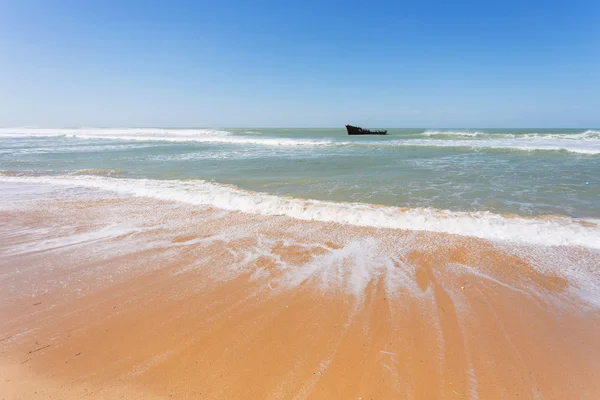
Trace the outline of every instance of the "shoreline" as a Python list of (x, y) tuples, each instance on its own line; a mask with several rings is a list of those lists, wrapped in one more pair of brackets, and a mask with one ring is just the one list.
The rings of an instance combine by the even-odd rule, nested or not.
[(120, 196), (148, 197), (160, 201), (173, 201), (203, 207), (214, 207), (228, 211), (241, 212), (268, 217), (281, 216), (303, 221), (331, 223), (361, 227), (450, 234), (483, 239), (527, 244), (557, 246), (579, 246), (600, 249), (600, 220), (593, 218), (575, 218), (563, 215), (524, 216), (513, 214), (498, 214), (486, 211), (456, 211), (428, 208), (412, 208), (361, 203), (327, 201), (289, 197), (240, 189), (232, 185), (215, 183), (203, 180), (167, 180), (120, 178), (92, 175), (28, 176), (5, 176), (0, 170), (0, 183), (5, 185), (40, 186), (93, 190), (100, 192), (110, 192)]
[(596, 249), (499, 244), (486, 240), (452, 235), (294, 220), (288, 217), (256, 215), (147, 198), (98, 193), (91, 197), (62, 188), (54, 199), (40, 197), (25, 204), (0, 208), (0, 312), (7, 318), (0, 325), (1, 374), (0, 391), (25, 398), (56, 396), (63, 398), (119, 398), (199, 398), (502, 398), (596, 398), (600, 396), (600, 319), (598, 273), (590, 268), (600, 262)]

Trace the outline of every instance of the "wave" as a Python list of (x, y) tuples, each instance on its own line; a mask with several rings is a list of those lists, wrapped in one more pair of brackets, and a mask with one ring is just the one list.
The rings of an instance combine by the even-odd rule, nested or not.
[(330, 139), (311, 139), (266, 137), (260, 138), (256, 137), (236, 136), (233, 132), (208, 129), (170, 129), (136, 128), (116, 129), (94, 128), (43, 129), (31, 128), (0, 128), (0, 137), (58, 137), (88, 139), (97, 139), (131, 141), (157, 141), (238, 144), (250, 144), (270, 146), (315, 146), (330, 145), (338, 143)]
[[(144, 141), (212, 143), (216, 144), (249, 145), (277, 147), (345, 147), (352, 146), (367, 147), (461, 147), (478, 150), (497, 149), (520, 151), (559, 151), (591, 155), (600, 154), (600, 131), (590, 130), (576, 134), (554, 133), (506, 134), (497, 133), (458, 131), (427, 131), (420, 134), (428, 138), (397, 139), (392, 135), (387, 138), (374, 140), (367, 138), (352, 140), (333, 138), (291, 138), (246, 136), (233, 134), (232, 132), (207, 129), (164, 129), (142, 128), (112, 129), (88, 128), (70, 129), (1, 128), (0, 137), (51, 137), (55, 136), (139, 142)], [(50, 148), (44, 152), (53, 152)]]
[(582, 154), (593, 155), (600, 154), (600, 143), (551, 140), (539, 140), (501, 139), (476, 139), (462, 140), (458, 139), (450, 140), (424, 139), (394, 139), (396, 140), (361, 142), (333, 142), (338, 145), (367, 146), (398, 147), (422, 147), (451, 148), (462, 148), (481, 151), (488, 150), (523, 151), (529, 152), (536, 151), (558, 151)]
[(528, 139), (551, 139), (574, 140), (600, 140), (600, 131), (590, 130), (580, 133), (575, 134), (553, 133), (535, 133), (525, 134), (524, 137)]
[[(472, 132), (470, 131), (448, 131), (432, 130), (428, 130), (421, 133), (422, 136), (445, 137), (478, 137), (494, 135), (489, 133), (477, 131)], [(502, 137), (514, 137), (514, 134), (495, 134), (495, 136)]]
[(52, 137), (56, 136), (69, 137), (77, 137), (107, 139), (126, 139), (139, 137), (152, 138), (159, 141), (163, 138), (192, 138), (206, 136), (224, 136), (231, 135), (232, 132), (222, 130), (208, 129), (176, 129), (154, 128), (49, 128), (0, 128), (0, 137)]
[(491, 240), (553, 246), (568, 245), (600, 249), (600, 232), (598, 221), (556, 216), (540, 218), (528, 218), (500, 215), (487, 212), (455, 212), (435, 209), (387, 207), (358, 203), (341, 203), (300, 199), (247, 191), (228, 185), (218, 184), (200, 180), (186, 181), (168, 180), (126, 179), (92, 176), (19, 177), (0, 175), (0, 181), (71, 186), (98, 189), (126, 194), (221, 208), (227, 210), (272, 216), (281, 215), (303, 220), (312, 220), (370, 227), (447, 233), (481, 238)]
[(122, 170), (108, 169), (80, 169), (82, 170), (77, 170), (72, 172), (73, 175), (82, 175), (91, 176), (89, 175), (105, 176), (120, 175), (125, 173), (126, 172)]
[(539, 140), (535, 141), (531, 140), (512, 139), (494, 140), (483, 140), (479, 139), (473, 140), (447, 140), (443, 141), (439, 140), (418, 139), (405, 141), (400, 145), (409, 146), (432, 147), (444, 147), (449, 148), (456, 147), (460, 147), (478, 150), (494, 149), (499, 150), (526, 151), (528, 152), (535, 151), (559, 151), (592, 155), (600, 154), (600, 143), (591, 143), (571, 141), (549, 140)]
[(0, 149), (0, 154), (23, 155), (50, 154), (90, 153), (108, 152), (112, 151), (135, 150), (145, 149), (153, 147), (155, 145), (147, 144), (129, 144), (124, 142), (119, 144), (93, 144), (83, 145), (51, 146), (28, 148), (21, 147), (19, 148), (12, 148)]
[[(294, 146), (321, 146), (344, 145), (354, 144), (351, 142), (341, 142), (330, 139), (313, 139), (265, 137), (259, 138), (255, 137), (233, 136), (207, 136), (205, 137), (193, 138), (192, 141), (200, 143), (211, 143), (234, 144), (244, 144), (270, 146), (285, 146), (289, 147)], [(176, 139), (173, 141), (186, 141), (186, 139)]]
[(553, 139), (576, 140), (600, 140), (600, 131), (593, 130), (589, 130), (579, 133), (559, 133), (553, 132), (539, 133), (535, 132), (525, 133), (527, 132), (519, 133), (493, 132), (475, 131), (463, 131), (441, 130), (427, 130), (419, 134), (422, 136), (440, 138), (440, 139), (449, 138), (456, 138), (460, 139), (475, 138), (504, 139), (508, 138), (523, 139)]

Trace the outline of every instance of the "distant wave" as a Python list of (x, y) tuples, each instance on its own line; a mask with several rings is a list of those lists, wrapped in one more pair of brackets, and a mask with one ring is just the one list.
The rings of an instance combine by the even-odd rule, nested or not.
[(0, 154), (24, 155), (45, 154), (59, 154), (82, 153), (94, 153), (115, 151), (144, 149), (154, 147), (154, 145), (145, 143), (133, 144), (126, 143), (112, 144), (107, 144), (105, 142), (101, 144), (73, 145), (63, 146), (48, 146), (29, 148), (16, 148), (0, 149)]
[(493, 134), (484, 132), (476, 131), (473, 132), (469, 131), (457, 131), (435, 130), (428, 130), (421, 133), (421, 135), (431, 137), (488, 137), (492, 135), (499, 137), (512, 137), (516, 136), (513, 134)]
[[(91, 176), (89, 175), (107, 176), (120, 175), (126, 172), (122, 170), (106, 169), (82, 169), (78, 170), (75, 170), (64, 176), (74, 175), (78, 175)], [(0, 170), (0, 176), (11, 177), (25, 177), (25, 178), (37, 176), (47, 176), (49, 170)]]
[(548, 133), (537, 133), (525, 134), (524, 137), (527, 138), (537, 139), (542, 138), (553, 139), (576, 140), (600, 140), (600, 131), (588, 130), (582, 133), (574, 134)]
[(80, 169), (82, 170), (77, 170), (72, 172), (73, 175), (85, 175), (104, 176), (122, 175), (125, 171), (121, 170), (107, 169)]
[(492, 140), (481, 139), (473, 140), (448, 140), (424, 139), (400, 139), (365, 141), (341, 141), (330, 139), (303, 139), (281, 138), (256, 138), (237, 136), (229, 136), (227, 137), (206, 137), (194, 139), (195, 142), (210, 143), (237, 144), (283, 147), (346, 147), (350, 146), (363, 147), (380, 147), (384, 148), (397, 147), (461, 147), (479, 150), (492, 149), (498, 149), (518, 151), (563, 151), (591, 155), (600, 154), (600, 143), (579, 143), (572, 141), (535, 141), (514, 139)]
[(498, 132), (470, 131), (436, 130), (427, 130), (421, 133), (422, 136), (430, 137), (445, 138), (457, 138), (461, 139), (474, 138), (478, 138), (501, 139), (505, 138), (528, 139), (554, 139), (577, 140), (600, 140), (600, 131), (590, 130), (579, 133), (554, 133), (550, 132), (544, 133), (531, 132), (515, 133)]
[[(207, 136), (190, 139), (193, 141), (203, 143), (243, 144), (273, 146), (329, 146), (339, 144), (352, 144), (349, 142), (338, 142), (332, 139), (316, 139), (294, 138), (262, 137), (232, 136)], [(182, 139), (183, 141), (187, 139)]]
[(600, 249), (600, 231), (597, 221), (554, 216), (536, 218), (508, 217), (487, 212), (455, 212), (435, 209), (387, 207), (358, 203), (340, 203), (292, 198), (247, 191), (228, 185), (217, 184), (199, 180), (189, 181), (134, 179), (124, 179), (94, 176), (15, 176), (11, 174), (0, 174), (0, 182), (44, 184), (94, 188), (132, 195), (217, 207), (223, 209), (271, 216), (282, 215), (302, 220), (313, 220), (371, 227), (420, 231), (440, 232), (508, 242), (527, 243), (542, 245), (572, 245)]
[(231, 135), (232, 133), (228, 131), (209, 129), (174, 129), (152, 128), (48, 128), (0, 128), (0, 136), (7, 137), (32, 136), (46, 137), (49, 136), (70, 136), (90, 138), (110, 139), (112, 138), (117, 139), (135, 137), (139, 137), (154, 138), (154, 140), (160, 140), (163, 138), (181, 137), (182, 138), (191, 138), (205, 136), (222, 136)]
[[(396, 138), (392, 135), (383, 138), (349, 139), (345, 135), (339, 138), (303, 138), (258, 136), (254, 135), (246, 136), (224, 131), (205, 129), (165, 129), (143, 128), (111, 129), (87, 128), (69, 129), (4, 128), (0, 130), (0, 137), (51, 137), (58, 136), (67, 138), (115, 140), (137, 142), (187, 142), (280, 147), (337, 147), (341, 146), (374, 147), (463, 147), (482, 151), (488, 149), (501, 149), (509, 151), (557, 151), (593, 155), (600, 154), (600, 131), (590, 130), (579, 133), (525, 133), (521, 134), (460, 131), (426, 131), (414, 138)], [(52, 152), (52, 147), (43, 149), (43, 152)], [(69, 151), (68, 147), (62, 150)]]
[(408, 140), (396, 144), (406, 146), (435, 147), (460, 147), (481, 150), (491, 149), (513, 151), (560, 151), (583, 154), (593, 155), (600, 154), (600, 142), (592, 143), (579, 142), (572, 140), (532, 140), (517, 138), (519, 139), (497, 139), (487, 140), (483, 139), (469, 140), (436, 140), (426, 139)]
[(26, 128), (0, 128), (0, 137), (58, 137), (88, 139), (97, 139), (131, 141), (156, 141), (179, 142), (215, 143), (234, 144), (250, 144), (270, 146), (317, 146), (335, 144), (332, 139), (315, 139), (263, 137), (235, 135), (233, 132), (208, 129), (165, 129), (143, 128), (111, 129), (98, 128), (48, 129)]

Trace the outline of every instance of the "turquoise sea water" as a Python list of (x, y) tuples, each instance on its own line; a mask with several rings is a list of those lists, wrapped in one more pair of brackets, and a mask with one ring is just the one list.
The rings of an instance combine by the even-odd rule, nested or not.
[(75, 176), (99, 175), (121, 178), (160, 180), (200, 180), (231, 185), (242, 189), (298, 198), (459, 211), (488, 211), (499, 214), (516, 214), (525, 216), (556, 215), (594, 219), (600, 218), (600, 129), (390, 129), (387, 136), (347, 136), (344, 129), (113, 129), (63, 129), (5, 128), (0, 130), (0, 169), (4, 176)]

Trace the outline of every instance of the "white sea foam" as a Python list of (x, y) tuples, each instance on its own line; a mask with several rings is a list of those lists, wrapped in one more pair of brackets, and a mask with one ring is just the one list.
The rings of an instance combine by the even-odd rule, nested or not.
[[(399, 280), (404, 285), (411, 285), (411, 280), (406, 278), (407, 274), (403, 267), (401, 276), (397, 274), (396, 260), (380, 247), (380, 243), (376, 239), (368, 240), (352, 241), (341, 248), (331, 250), (324, 254), (315, 256), (307, 263), (289, 269), (288, 273), (282, 279), (285, 286), (294, 287), (309, 280), (316, 280), (325, 288), (345, 287), (358, 298), (366, 291), (367, 286), (374, 281), (387, 278), (387, 287), (396, 289)], [(387, 290), (390, 294), (397, 293), (397, 290)], [(413, 284), (415, 290), (419, 289)]]
[[(289, 138), (263, 137), (227, 136), (204, 136), (206, 137), (190, 138), (167, 138), (162, 140), (171, 141), (192, 141), (202, 143), (244, 144), (270, 146), (320, 146), (343, 145), (354, 144), (351, 142), (337, 142), (331, 139), (297, 139)], [(138, 140), (148, 140), (142, 137), (139, 137)]]
[(337, 144), (352, 144), (351, 142), (341, 143), (328, 139), (304, 139), (269, 137), (238, 136), (229, 131), (206, 129), (170, 129), (136, 128), (111, 129), (99, 128), (68, 128), (62, 129), (30, 128), (0, 128), (0, 137), (14, 138), (25, 137), (57, 137), (87, 139), (97, 139), (131, 141), (155, 141), (178, 142), (216, 143), (231, 144), (243, 144), (271, 146), (317, 146)]
[(109, 139), (126, 139), (143, 137), (147, 140), (157, 140), (173, 138), (191, 138), (206, 136), (222, 136), (231, 135), (232, 133), (224, 130), (204, 129), (174, 129), (152, 128), (0, 128), (0, 137), (53, 137), (58, 136)]
[(165, 200), (185, 202), (190, 204), (214, 206), (223, 209), (265, 215), (283, 215), (302, 220), (313, 220), (371, 227), (448, 233), (494, 240), (543, 245), (572, 245), (600, 249), (600, 228), (594, 220), (582, 220), (565, 217), (528, 218), (510, 217), (484, 212), (455, 212), (422, 208), (406, 209), (395, 207), (386, 207), (355, 203), (339, 203), (291, 198), (246, 191), (230, 186), (211, 183), (199, 180), (191, 181), (132, 179), (125, 179), (91, 176), (19, 177), (0, 176), (0, 182), (18, 182), (83, 187), (107, 190), (129, 195), (151, 197)]
[(600, 131), (588, 130), (581, 133), (574, 134), (556, 133), (528, 133), (524, 135), (524, 138), (529, 139), (552, 139), (575, 140), (591, 140), (600, 141)]
[(492, 133), (484, 132), (432, 130), (423, 132), (422, 135), (433, 139), (419, 139), (408, 141), (403, 145), (445, 147), (466, 147), (476, 149), (501, 149), (523, 151), (563, 151), (584, 154), (600, 154), (600, 131), (589, 130), (579, 133), (558, 133), (554, 132), (538, 133), (533, 132), (520, 134), (508, 133)]
[(0, 150), (0, 154), (24, 155), (47, 154), (82, 153), (94, 153), (115, 151), (147, 149), (156, 145), (151, 144), (139, 143), (133, 144), (128, 143), (114, 144), (107, 144), (105, 142), (102, 144), (89, 144), (77, 146), (72, 145), (66, 146), (41, 146), (30, 148), (11, 148)]
[[(422, 132), (423, 138), (410, 139), (396, 138), (392, 135), (374, 140), (351, 140), (335, 138), (298, 138), (237, 135), (227, 131), (204, 129), (165, 129), (143, 128), (110, 129), (92, 128), (62, 129), (15, 128), (0, 128), (0, 137), (52, 137), (140, 142), (189, 142), (231, 145), (246, 145), (272, 147), (378, 147), (382, 148), (407, 147), (462, 147), (474, 149), (499, 149), (519, 151), (561, 151), (593, 155), (600, 154), (600, 132), (592, 130), (574, 134), (558, 133), (528, 133), (524, 134), (475, 132), (467, 131), (447, 131), (433, 130)], [(21, 150), (21, 152), (54, 152), (52, 147)]]
[[(490, 133), (483, 132), (477, 131), (456, 131), (434, 130), (428, 130), (421, 133), (421, 135), (426, 136), (452, 136), (467, 137), (471, 137), (490, 136)], [(502, 134), (498, 137), (514, 137), (514, 134)]]
[(521, 137), (511, 139), (507, 138), (499, 139), (446, 140), (426, 139), (421, 139), (401, 141), (397, 141), (395, 145), (406, 146), (433, 147), (462, 147), (474, 149), (497, 149), (521, 151), (562, 151), (583, 154), (595, 155), (600, 153), (600, 141), (580, 141), (569, 139), (553, 138), (540, 138), (536, 137), (526, 138)]
[(18, 245), (11, 248), (7, 254), (24, 254), (42, 251), (52, 251), (65, 248), (72, 249), (77, 246), (88, 246), (93, 243), (103, 240), (126, 236), (135, 233), (142, 232), (142, 229), (116, 225), (112, 225), (93, 231), (77, 233), (64, 237), (46, 239), (42, 239), (34, 243), (26, 243), (22, 245)]
[(582, 140), (600, 140), (600, 131), (593, 130), (589, 130), (579, 133), (564, 133), (550, 132), (540, 133), (536, 132), (522, 133), (494, 132), (476, 131), (433, 130), (427, 130), (421, 133), (422, 136), (433, 137), (438, 137), (479, 138), (499, 139), (514, 138), (523, 140), (532, 139), (534, 140), (549, 139)]

